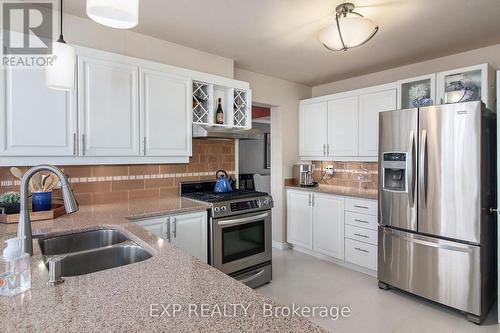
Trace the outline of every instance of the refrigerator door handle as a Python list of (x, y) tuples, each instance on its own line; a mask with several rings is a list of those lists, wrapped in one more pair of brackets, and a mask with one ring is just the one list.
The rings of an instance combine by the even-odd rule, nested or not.
[(422, 202), (424, 206), (426, 206), (427, 196), (427, 177), (426, 173), (427, 169), (427, 130), (422, 130), (421, 135), (419, 161), (420, 161), (419, 166), (419, 191), (421, 191), (423, 198)]
[(409, 159), (407, 168), (408, 174), (408, 184), (409, 182), (408, 195), (409, 199), (410, 207), (414, 207), (414, 202), (415, 180), (414, 174), (415, 166), (415, 159), (414, 155), (415, 151), (415, 136), (413, 131), (410, 131), (409, 150), (408, 149), (409, 155)]

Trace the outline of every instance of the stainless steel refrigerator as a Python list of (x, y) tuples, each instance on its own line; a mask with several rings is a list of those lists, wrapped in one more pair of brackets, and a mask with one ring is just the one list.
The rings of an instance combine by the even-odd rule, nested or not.
[(495, 116), (478, 101), (385, 112), (380, 113), (379, 132), (379, 221), (378, 276), (380, 288), (395, 287), (464, 312), (469, 320), (479, 324), (484, 318), (494, 301), (496, 294), (496, 215), (489, 212), (495, 206), (496, 194), (496, 153)]

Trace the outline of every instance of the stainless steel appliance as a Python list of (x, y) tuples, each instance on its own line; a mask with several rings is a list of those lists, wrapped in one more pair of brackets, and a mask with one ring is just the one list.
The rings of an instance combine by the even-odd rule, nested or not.
[(295, 182), (300, 186), (307, 187), (313, 187), (318, 185), (313, 180), (314, 166), (311, 162), (307, 162), (303, 161), (295, 163), (293, 169)]
[(272, 277), (272, 228), (271, 209), (273, 205), (272, 197), (266, 193), (248, 190), (236, 190), (225, 193), (213, 193), (214, 182), (182, 182), (181, 187), (181, 195), (193, 199), (210, 203), (209, 218), (208, 243), (209, 263), (216, 268), (249, 286), (254, 288), (271, 281)]
[(379, 148), (379, 221), (378, 278), (380, 288), (395, 287), (464, 312), (469, 320), (478, 323), (486, 316), (495, 298), (496, 272), (496, 216), (488, 210), (495, 205), (495, 160), (496, 152), (495, 125), (493, 113), (485, 109), (480, 102), (469, 102), (380, 113)]
[(193, 124), (192, 134), (193, 138), (221, 139), (229, 139), (252, 140), (264, 140), (264, 134), (258, 129), (244, 129), (223, 127), (219, 127), (196, 124)]

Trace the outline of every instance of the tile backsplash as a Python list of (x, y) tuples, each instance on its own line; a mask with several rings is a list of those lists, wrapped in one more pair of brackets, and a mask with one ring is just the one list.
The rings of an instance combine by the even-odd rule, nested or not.
[[(378, 162), (342, 162), (320, 161), (313, 161), (315, 168), (314, 180), (320, 182), (320, 184), (343, 186), (361, 189), (372, 189), (376, 190), (378, 187)], [(325, 169), (329, 165), (333, 165), (334, 169), (334, 174), (332, 178), (328, 178), (328, 176), (321, 180)]]
[[(222, 168), (234, 177), (235, 169), (235, 149), (233, 140), (226, 141), (220, 140), (207, 140), (193, 139), (193, 155), (188, 164), (157, 164), (135, 165), (105, 165), (83, 166), (60, 166), (69, 177), (74, 192), (80, 204), (92, 203), (97, 204), (123, 199), (130, 199), (153, 196), (159, 196), (178, 193), (178, 182), (183, 181), (188, 181), (210, 179), (215, 179), (215, 172)], [(0, 167), (0, 193), (11, 191), (19, 191), (19, 181), (10, 172), (10, 167)], [(28, 167), (19, 167), (24, 171)]]

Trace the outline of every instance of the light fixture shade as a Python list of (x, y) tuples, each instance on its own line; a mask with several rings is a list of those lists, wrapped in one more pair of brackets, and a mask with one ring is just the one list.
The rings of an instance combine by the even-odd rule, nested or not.
[(74, 89), (75, 73), (75, 66), (76, 56), (74, 48), (65, 43), (59, 42), (53, 42), (53, 48), (54, 60), (51, 65), (47, 66), (46, 79), (46, 84), (48, 88), (68, 91)]
[(86, 12), (89, 17), (96, 22), (109, 27), (120, 29), (128, 29), (134, 27), (138, 24), (139, 8), (139, 0), (87, 0)]

